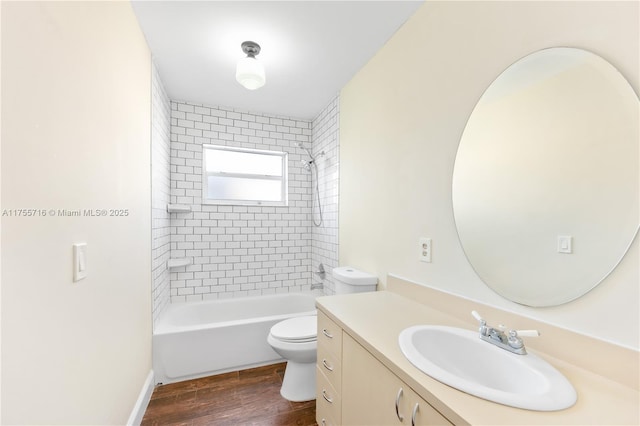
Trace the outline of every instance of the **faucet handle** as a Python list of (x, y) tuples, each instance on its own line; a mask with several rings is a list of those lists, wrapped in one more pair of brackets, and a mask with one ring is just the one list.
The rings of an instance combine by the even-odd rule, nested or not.
[(471, 313), (474, 318), (481, 323), (483, 322), (486, 323), (486, 322), (477, 311), (473, 310)]
[(509, 330), (508, 335), (507, 342), (510, 347), (518, 351), (517, 353), (522, 354), (526, 354), (526, 351), (524, 347), (524, 343), (521, 336), (530, 337), (536, 337), (541, 334), (536, 330)]
[(474, 318), (479, 322), (479, 330), (480, 336), (487, 336), (489, 331), (487, 325), (486, 327), (486, 322), (477, 311), (473, 310), (471, 313)]

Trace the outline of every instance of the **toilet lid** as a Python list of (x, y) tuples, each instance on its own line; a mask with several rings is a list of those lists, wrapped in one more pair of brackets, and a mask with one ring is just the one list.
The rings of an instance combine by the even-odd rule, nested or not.
[(311, 316), (304, 316), (291, 318), (280, 322), (276, 324), (271, 328), (270, 332), (273, 337), (282, 341), (295, 342), (316, 340), (317, 334), (317, 318), (316, 314)]

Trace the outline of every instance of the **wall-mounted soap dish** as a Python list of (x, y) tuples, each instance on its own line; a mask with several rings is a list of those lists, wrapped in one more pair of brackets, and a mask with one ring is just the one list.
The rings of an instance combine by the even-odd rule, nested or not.
[(168, 204), (167, 207), (167, 212), (172, 213), (174, 213), (191, 212), (192, 210), (190, 205), (172, 204)]
[(181, 267), (186, 266), (191, 264), (192, 262), (191, 258), (172, 258), (167, 261), (167, 266), (169, 269)]

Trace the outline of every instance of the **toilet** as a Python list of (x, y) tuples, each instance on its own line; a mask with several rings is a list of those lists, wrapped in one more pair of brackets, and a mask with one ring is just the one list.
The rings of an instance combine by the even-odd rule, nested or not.
[[(317, 346), (317, 315), (308, 315), (288, 319), (275, 324), (270, 330), (267, 340), (273, 349), (283, 358), (287, 360), (287, 364), (280, 393), (285, 399), (296, 402), (307, 401), (315, 399), (316, 373), (315, 369)], [(377, 277), (350, 267), (339, 267), (333, 269), (333, 275), (336, 294), (344, 294), (376, 291)]]

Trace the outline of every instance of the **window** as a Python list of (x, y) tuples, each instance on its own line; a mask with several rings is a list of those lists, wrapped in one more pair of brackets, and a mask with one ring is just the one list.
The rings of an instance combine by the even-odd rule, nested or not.
[(203, 204), (225, 204), (287, 206), (287, 154), (283, 152), (236, 148), (212, 145), (203, 145)]

